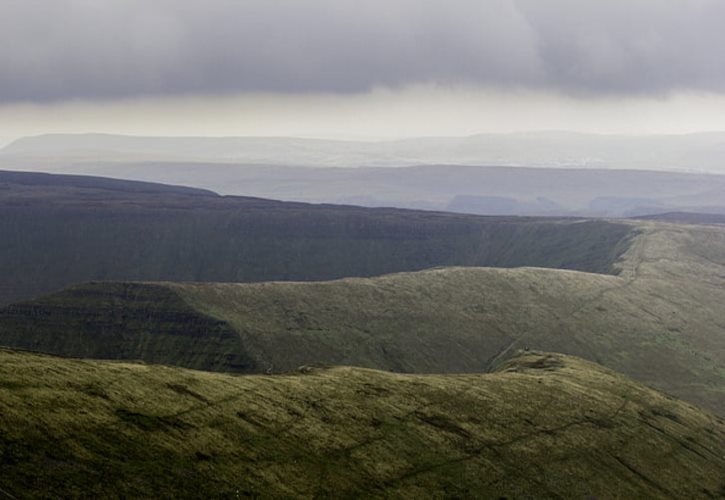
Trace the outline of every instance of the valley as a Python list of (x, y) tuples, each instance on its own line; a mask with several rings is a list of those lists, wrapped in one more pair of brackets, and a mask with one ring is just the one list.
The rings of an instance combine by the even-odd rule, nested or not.
[(527, 500), (725, 499), (725, 58), (725, 0), (542, 2), (533, 0), (407, 1), (27, 1), (3, 1), (0, 19), (0, 500), (255, 499)]
[(310, 363), (344, 364), (402, 372), (426, 373), (481, 372), (490, 370), (518, 349), (528, 348), (569, 353), (595, 361), (662, 390), (725, 415), (725, 334), (725, 313), (719, 305), (725, 301), (725, 230), (717, 226), (688, 226), (649, 222), (631, 223), (639, 233), (609, 275), (565, 270), (523, 267), (513, 269), (448, 267), (372, 278), (352, 278), (323, 282), (211, 283), (90, 283), (0, 310), (0, 344), (75, 357), (134, 359), (199, 369), (251, 373), (285, 372)]
[(308, 204), (219, 195), (205, 190), (110, 179), (7, 172), (0, 174), (0, 224), (9, 244), (1, 247), (4, 275), (0, 327), (0, 493), (10, 497), (85, 496), (192, 496), (325, 496), (336, 492), (373, 497), (418, 496), (427, 489), (455, 496), (478, 494), (518, 497), (543, 492), (550, 497), (579, 495), (711, 498), (725, 493), (717, 472), (723, 468), (725, 388), (725, 229), (717, 215), (673, 214), (627, 220), (479, 216), (398, 209)]
[(0, 305), (28, 299), (78, 283), (95, 280), (190, 281), (237, 282), (280, 280), (324, 280), (354, 276), (367, 276), (453, 265), (510, 267), (527, 265), (607, 272), (623, 249), (632, 227), (616, 222), (566, 218), (483, 217), (436, 212), (287, 202), (245, 197), (221, 196), (208, 191), (164, 185), (88, 177), (9, 172), (0, 172), (0, 231), (7, 243), (0, 247)]

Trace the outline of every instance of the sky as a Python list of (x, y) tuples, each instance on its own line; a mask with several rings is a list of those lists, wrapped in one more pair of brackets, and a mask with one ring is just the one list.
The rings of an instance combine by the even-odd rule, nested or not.
[(51, 132), (109, 132), (146, 135), (268, 135), (376, 138), (467, 135), (476, 133), (550, 129), (611, 133), (681, 133), (725, 129), (725, 29), (725, 2), (717, 0), (251, 0), (0, 0), (0, 143), (13, 137)]

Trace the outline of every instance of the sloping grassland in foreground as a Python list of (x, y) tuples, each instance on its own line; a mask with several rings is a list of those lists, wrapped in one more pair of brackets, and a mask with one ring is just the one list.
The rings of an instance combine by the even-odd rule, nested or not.
[(84, 497), (312, 497), (365, 495), (369, 497), (422, 498), (438, 495), (454, 497), (647, 498), (713, 498), (725, 495), (725, 423), (720, 419), (589, 362), (557, 354), (524, 351), (498, 367), (494, 373), (470, 375), (411, 375), (344, 367), (303, 367), (295, 374), (241, 376), (141, 364), (67, 359), (0, 349), (0, 494), (11, 498)]

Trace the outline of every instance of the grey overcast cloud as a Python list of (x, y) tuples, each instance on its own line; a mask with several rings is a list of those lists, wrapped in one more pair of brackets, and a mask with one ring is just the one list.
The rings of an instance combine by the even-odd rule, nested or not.
[[(460, 124), (450, 134), (492, 130), (501, 122), (504, 129), (561, 128), (589, 130), (594, 119), (604, 131), (620, 131), (617, 122), (633, 111), (650, 119), (632, 126), (622, 125), (621, 131), (693, 131), (725, 127), (721, 118), (725, 81), (724, 34), (725, 2), (716, 0), (207, 0), (0, 0), (0, 119), (18, 125), (14, 131), (0, 125), (0, 136), (21, 132), (73, 130), (58, 123), (59, 105), (65, 117), (82, 129), (94, 129), (102, 112), (106, 129), (114, 116), (118, 126), (107, 131), (135, 132), (127, 115), (140, 98), (156, 128), (137, 127), (139, 132), (174, 131), (175, 112), (215, 115), (221, 124), (209, 132), (276, 134), (275, 127), (264, 126), (265, 118), (274, 116), (281, 133), (338, 131), (373, 135), (375, 127), (358, 122), (384, 122), (391, 116), (373, 111), (396, 105), (397, 130), (381, 129), (381, 134), (405, 135), (406, 126), (419, 121), (411, 109), (429, 106), (428, 116), (444, 115), (452, 107), (476, 110), (439, 120), (444, 124)], [(337, 99), (338, 110), (349, 111), (364, 97), (356, 126), (326, 117), (331, 103), (315, 105), (315, 99)], [(411, 133), (437, 133), (437, 128), (412, 128)], [(247, 119), (259, 124), (256, 128), (242, 124)], [(548, 120), (532, 118), (539, 110)], [(684, 101), (687, 117), (678, 116)], [(501, 119), (501, 108), (507, 108), (507, 119)], [(268, 100), (261, 110), (260, 93)]]
[(55, 0), (51, 1), (3, 0), (0, 34), (1, 99), (6, 102), (180, 94), (223, 94), (248, 91), (363, 93), (379, 86), (394, 87), (420, 83), (459, 84), (540, 89), (577, 94), (659, 94), (682, 90), (725, 91), (725, 29), (725, 2), (714, 0), (452, 0), (204, 0)]

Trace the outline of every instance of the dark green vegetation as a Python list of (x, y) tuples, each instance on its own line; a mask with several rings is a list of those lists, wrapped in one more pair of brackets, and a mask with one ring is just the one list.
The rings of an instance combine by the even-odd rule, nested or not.
[(166, 287), (143, 284), (106, 283), (101, 286), (78, 286), (33, 302), (10, 306), (4, 310), (2, 331), (8, 334), (4, 343), (38, 351), (101, 359), (141, 359), (152, 363), (173, 364), (190, 368), (223, 371), (255, 371), (256, 365), (240, 348), (238, 334), (225, 322), (202, 315), (188, 305), (174, 292)]
[(70, 356), (144, 360), (214, 370), (264, 373), (285, 371), (314, 362), (352, 365), (404, 372), (479, 372), (493, 369), (519, 348), (530, 348), (574, 354), (595, 361), (725, 416), (725, 237), (724, 228), (635, 222), (639, 234), (617, 264), (618, 276), (538, 268), (499, 269), (485, 268), (443, 268), (371, 278), (353, 278), (328, 282), (283, 282), (248, 284), (218, 283), (93, 283), (0, 310), (0, 344)]
[[(177, 367), (60, 358), (0, 349), (0, 495), (12, 498), (94, 496), (214, 497), (219, 496), (366, 496), (416, 498), (434, 493), (449, 497), (725, 497), (725, 424), (722, 420), (595, 365), (565, 355), (518, 351), (532, 349), (578, 355), (725, 416), (725, 227), (650, 221), (492, 218), (429, 212), (305, 204), (220, 196), (204, 191), (123, 181), (0, 173), (1, 302), (84, 281), (97, 280), (0, 309), (0, 344), (72, 357), (138, 360)], [(266, 280), (309, 280), (394, 273), (379, 277), (350, 277), (333, 281), (248, 283)], [(301, 367), (318, 363), (361, 368)]]
[(519, 355), (488, 375), (405, 375), (354, 368), (305, 368), (294, 374), (267, 376), (236, 376), (138, 364), (61, 359), (0, 349), (0, 494), (10, 498), (93, 497), (215, 498), (220, 497), (349, 497), (424, 498), (430, 497), (641, 498), (713, 498), (725, 496), (725, 422), (713, 416), (593, 364), (562, 355), (528, 352)]
[(607, 272), (624, 249), (631, 228), (625, 224), (567, 219), (540, 219), (492, 218), (416, 211), (289, 203), (251, 198), (223, 197), (204, 191), (105, 179), (0, 172), (0, 233), (3, 239), (0, 249), (0, 305), (26, 299), (76, 283), (94, 280), (250, 281), (331, 279), (349, 276), (368, 276), (447, 265), (510, 267), (527, 265)]

